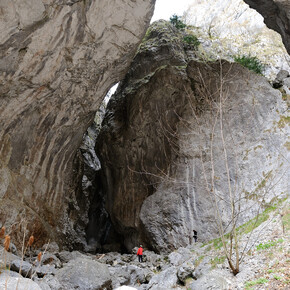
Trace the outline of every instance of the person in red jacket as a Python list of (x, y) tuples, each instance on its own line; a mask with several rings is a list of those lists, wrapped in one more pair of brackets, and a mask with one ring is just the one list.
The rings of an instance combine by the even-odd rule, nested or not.
[(141, 244), (140, 247), (139, 247), (137, 252), (138, 260), (139, 262), (143, 262), (143, 249)]

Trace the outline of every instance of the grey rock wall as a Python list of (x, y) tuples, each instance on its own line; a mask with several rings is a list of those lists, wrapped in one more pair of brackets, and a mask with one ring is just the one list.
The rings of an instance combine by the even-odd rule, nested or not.
[(250, 7), (256, 10), (264, 17), (264, 21), (267, 26), (272, 29), (278, 32), (281, 36), (288, 53), (290, 53), (290, 12), (290, 5), (289, 1), (285, 0), (244, 0)]
[(203, 241), (218, 236), (216, 220), (217, 209), (221, 215), (222, 224), (227, 232), (231, 225), (231, 194), (238, 213), (237, 226), (252, 218), (259, 212), (287, 194), (287, 170), (288, 166), (286, 137), (289, 129), (285, 115), (286, 105), (279, 91), (272, 88), (265, 78), (255, 74), (237, 64), (232, 64), (225, 61), (210, 63), (205, 63), (195, 59), (194, 52), (183, 40), (183, 36), (164, 20), (152, 24), (131, 66), (130, 70), (109, 103), (101, 132), (97, 140), (96, 150), (102, 165), (107, 196), (106, 205), (116, 230), (123, 235), (125, 246), (130, 249), (141, 242), (158, 251), (167, 251), (193, 243), (193, 230), (198, 231), (198, 240)]
[[(121, 1), (95, 0), (83, 1), (45, 0), (5, 1), (0, 2), (0, 172), (0, 221), (8, 228), (13, 224), (27, 223), (39, 243), (55, 240), (62, 244), (81, 246), (84, 242), (84, 230), (87, 221), (86, 202), (76, 189), (81, 178), (81, 172), (75, 172), (73, 162), (77, 149), (80, 145), (84, 133), (93, 120), (95, 113), (99, 107), (103, 98), (111, 86), (123, 78), (148, 25), (154, 9), (154, 0)], [(18, 230), (11, 229), (15, 241)], [(18, 237), (21, 242), (23, 233)]]
[(206, 1), (192, 0), (188, 8), (185, 12), (183, 18), (187, 25), (191, 25), (190, 29), (199, 39), (202, 44), (199, 48), (199, 53), (208, 59), (213, 59), (217, 60), (221, 58), (234, 62), (234, 57), (248, 55), (257, 57), (263, 64), (263, 74), (269, 79), (273, 80), (281, 69), (290, 71), (289, 62), (290, 64), (290, 57), (287, 52), (282, 41), (281, 35), (275, 31), (267, 27), (262, 16), (255, 10), (250, 8), (243, 0), (226, 0)]

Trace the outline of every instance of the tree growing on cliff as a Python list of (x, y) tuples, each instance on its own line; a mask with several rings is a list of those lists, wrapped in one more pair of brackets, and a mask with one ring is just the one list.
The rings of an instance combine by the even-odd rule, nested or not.
[(177, 28), (177, 29), (184, 30), (186, 28), (186, 24), (182, 21), (180, 16), (178, 16), (175, 14), (171, 16), (170, 19), (171, 24)]

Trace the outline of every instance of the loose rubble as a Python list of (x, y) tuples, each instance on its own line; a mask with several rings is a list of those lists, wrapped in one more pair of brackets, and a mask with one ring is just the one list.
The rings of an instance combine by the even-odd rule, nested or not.
[[(180, 248), (168, 254), (160, 254), (144, 249), (144, 263), (139, 263), (136, 253), (136, 247), (131, 254), (122, 254), (114, 252), (93, 255), (76, 251), (70, 252), (48, 247), (51, 252), (44, 252), (41, 261), (37, 260), (37, 249), (34, 256), (24, 256), (24, 260), (0, 247), (0, 288), (7, 284), (7, 289), (22, 289), (36, 290), (40, 289), (49, 290), (76, 289), (127, 289), (150, 290), (187, 289), (245, 289), (245, 284), (263, 277), (268, 281), (264, 286), (268, 289), (285, 289), (290, 278), (289, 267), (290, 248), (289, 244), (289, 228), (283, 231), (281, 210), (277, 209), (271, 213), (268, 219), (250, 233), (241, 237), (240, 244), (240, 255), (245, 245), (248, 251), (240, 265), (240, 271), (235, 277), (231, 272), (224, 256), (223, 250), (212, 241), (203, 244), (199, 242), (189, 245), (185, 248)], [(287, 209), (284, 204), (284, 212), (289, 213)], [(6, 260), (6, 271), (4, 266)]]

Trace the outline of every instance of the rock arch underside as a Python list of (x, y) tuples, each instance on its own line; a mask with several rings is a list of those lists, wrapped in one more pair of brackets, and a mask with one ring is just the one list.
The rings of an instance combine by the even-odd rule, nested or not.
[[(73, 160), (84, 133), (93, 120), (95, 114), (105, 95), (112, 85), (122, 79), (147, 28), (153, 12), (155, 1), (109, 1), (105, 0), (97, 1), (92, 0), (86, 1), (71, 0), (47, 1), (36, 0), (30, 1), (5, 1), (0, 2), (1, 43), (0, 78), (0, 163), (0, 221), (8, 225), (25, 223), (35, 235), (40, 244), (48, 240), (56, 240), (61, 244), (76, 246), (84, 242), (84, 228), (87, 220), (82, 220), (81, 211), (85, 211), (86, 202), (85, 197), (79, 196), (76, 189), (80, 180), (79, 172), (75, 172)], [(16, 235), (20, 228), (16, 226), (12, 235)]]
[[(146, 36), (136, 55), (136, 51), (148, 27), (154, 8), (154, 0), (117, 1), (39, 0), (2, 0), (0, 6), (0, 224), (10, 228), (14, 243), (21, 243), (25, 229), (34, 234), (39, 245), (53, 241), (66, 248), (84, 248), (86, 244), (86, 228), (88, 224), (89, 199), (81, 190), (83, 167), (76, 155), (82, 141), (84, 133), (92, 122), (105, 95), (112, 85), (123, 79), (109, 106), (96, 147), (102, 166), (103, 185), (107, 195), (106, 207), (116, 232), (123, 237), (125, 246), (128, 250), (141, 240), (156, 251), (167, 251), (190, 242), (193, 228), (203, 229), (206, 225), (211, 229), (200, 236), (204, 240), (216, 234), (212, 220), (212, 213), (208, 212), (209, 204), (199, 171), (199, 145), (206, 147), (211, 130), (206, 126), (202, 127), (203, 139), (199, 139), (201, 127), (186, 125), (196, 123), (196, 113), (200, 123), (208, 125), (211, 114), (203, 95), (207, 89), (215, 99), (221, 77), (225, 80), (224, 88), (232, 93), (226, 108), (225, 118), (230, 122), (235, 141), (239, 144), (239, 155), (242, 159), (241, 177), (238, 182), (241, 187), (247, 179), (246, 192), (252, 192), (267, 177), (267, 182), (274, 183), (285, 169), (283, 158), (286, 153), (284, 128), (280, 126), (285, 106), (279, 93), (271, 87), (263, 77), (253, 74), (239, 66), (225, 62), (206, 65), (194, 60), (194, 53), (180, 42), (176, 31), (163, 22), (158, 22)], [(281, 34), (286, 48), (290, 52), (289, 33), (289, 4), (285, 1), (245, 1), (263, 15), (268, 26)], [(270, 203), (276, 195), (285, 192), (286, 178), (283, 174), (276, 191), (264, 201)], [(217, 184), (218, 190), (223, 191), (223, 172), (220, 168)], [(258, 165), (258, 169), (250, 177), (246, 170)], [(269, 10), (260, 7), (271, 7), (275, 4), (275, 13), (269, 15)], [(216, 151), (217, 157), (221, 155), (219, 144), (222, 140), (217, 140)], [(203, 149), (204, 158), (208, 160), (208, 152)], [(193, 103), (199, 111), (191, 110)], [(242, 123), (246, 132), (240, 132)], [(225, 207), (225, 224), (227, 221), (227, 212)], [(172, 180), (178, 181), (173, 187)], [(254, 102), (255, 112), (251, 109)], [(257, 139), (264, 141), (257, 144)], [(223, 162), (217, 158), (216, 163)]]

